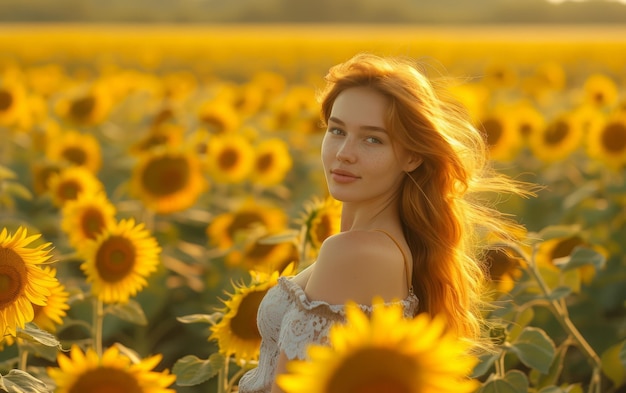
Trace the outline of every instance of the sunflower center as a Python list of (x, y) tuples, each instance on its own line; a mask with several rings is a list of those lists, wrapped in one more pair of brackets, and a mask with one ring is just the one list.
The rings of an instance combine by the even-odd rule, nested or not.
[(136, 250), (131, 241), (123, 236), (112, 236), (104, 241), (98, 250), (96, 257), (96, 268), (100, 276), (104, 281), (111, 282), (116, 282), (124, 279), (133, 268), (136, 260)]
[(85, 210), (82, 216), (81, 222), (82, 232), (87, 238), (91, 239), (95, 239), (98, 233), (100, 233), (104, 226), (105, 222), (102, 212), (98, 209), (93, 207)]
[(77, 165), (83, 165), (87, 161), (87, 157), (86, 153), (82, 148), (78, 147), (69, 147), (62, 151), (62, 157), (67, 160)]
[(528, 136), (532, 133), (533, 128), (530, 123), (524, 122), (520, 124), (519, 129), (520, 133), (523, 137), (527, 137)]
[(95, 107), (96, 102), (94, 96), (87, 96), (78, 99), (72, 102), (69, 112), (72, 117), (79, 120), (86, 120), (87, 118), (92, 112)]
[(321, 245), (324, 240), (333, 234), (333, 225), (334, 219), (327, 214), (322, 214), (314, 223), (312, 230), (313, 238), (313, 242), (319, 246)]
[(99, 367), (99, 368), (87, 371), (81, 374), (76, 382), (68, 389), (68, 393), (143, 393), (144, 390), (134, 376), (124, 371), (118, 369), (107, 367)]
[(7, 248), (0, 248), (0, 310), (1, 310), (10, 305), (22, 294), (27, 278), (27, 271), (26, 266), (22, 258), (14, 250)]
[(551, 259), (556, 259), (568, 256), (571, 254), (574, 248), (583, 244), (583, 239), (577, 236), (565, 239), (557, 243), (557, 244), (552, 251), (550, 255)]
[(610, 152), (614, 153), (618, 153), (623, 152), (626, 148), (626, 124), (617, 122), (614, 122), (607, 125), (604, 130), (602, 134), (602, 144), (605, 149)]
[(74, 181), (70, 180), (65, 182), (61, 183), (58, 189), (58, 195), (62, 201), (72, 200), (76, 199), (78, 194), (82, 189), (81, 185)]
[(267, 171), (272, 167), (274, 160), (274, 156), (271, 154), (262, 154), (257, 160), (257, 167), (258, 171), (262, 173)]
[(482, 128), (484, 133), (486, 137), (487, 143), (490, 146), (496, 146), (501, 137), (503, 133), (503, 127), (500, 121), (493, 119), (486, 119), (482, 124)]
[(265, 258), (272, 253), (272, 251), (276, 249), (278, 245), (276, 244), (265, 244), (256, 242), (250, 251), (247, 255), (252, 259), (259, 260)]
[(257, 314), (260, 303), (268, 290), (263, 290), (261, 291), (253, 291), (244, 296), (238, 308), (235, 316), (231, 320), (230, 325), (232, 333), (237, 337), (243, 340), (260, 340), (261, 337), (257, 327)]
[(235, 237), (238, 231), (250, 229), (254, 223), (259, 223), (263, 225), (264, 221), (262, 216), (254, 212), (243, 212), (235, 215), (234, 219), (228, 228), (228, 233), (231, 239)]
[(510, 274), (515, 271), (515, 269), (519, 267), (519, 262), (509, 254), (509, 252), (502, 250), (495, 249), (488, 251), (486, 257), (489, 268), (489, 273), (491, 280), (497, 281), (502, 279), (503, 275)]
[(236, 166), (236, 165), (239, 160), (239, 152), (235, 149), (231, 148), (227, 148), (220, 152), (217, 162), (220, 168), (224, 170), (229, 170)]
[(560, 120), (551, 125), (546, 131), (544, 135), (544, 141), (549, 145), (558, 145), (562, 140), (566, 138), (570, 130), (570, 128), (567, 122)]
[(0, 111), (5, 111), (10, 108), (13, 102), (13, 96), (8, 92), (4, 90), (0, 90)]
[(146, 167), (142, 175), (142, 184), (150, 194), (160, 197), (174, 194), (184, 189), (188, 183), (190, 178), (190, 169), (188, 161), (183, 157), (159, 157), (161, 158), (151, 160)]
[(211, 114), (208, 114), (201, 117), (202, 122), (208, 126), (215, 134), (222, 134), (226, 130), (227, 126), (224, 120)]
[(373, 348), (369, 347), (356, 351), (343, 360), (330, 376), (324, 391), (331, 393), (371, 393), (375, 392), (392, 393), (409, 393), (413, 391), (421, 391), (422, 389), (416, 385), (417, 380), (416, 375), (420, 373), (414, 360), (409, 356), (390, 348)]

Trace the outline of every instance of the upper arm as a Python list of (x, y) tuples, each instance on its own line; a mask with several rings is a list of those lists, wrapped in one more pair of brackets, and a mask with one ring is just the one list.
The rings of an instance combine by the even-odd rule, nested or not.
[(362, 304), (370, 305), (374, 296), (380, 296), (386, 301), (401, 299), (406, 295), (406, 287), (404, 278), (404, 260), (398, 248), (385, 237), (384, 233), (359, 231), (357, 232), (345, 232), (328, 238), (321, 247), (315, 268), (310, 277), (305, 288), (306, 295), (313, 300), (320, 300), (333, 304), (343, 304), (349, 300)]

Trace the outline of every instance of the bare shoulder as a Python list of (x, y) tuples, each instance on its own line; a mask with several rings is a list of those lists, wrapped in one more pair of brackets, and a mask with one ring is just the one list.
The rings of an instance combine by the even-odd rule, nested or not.
[(376, 231), (346, 231), (328, 238), (321, 247), (318, 259), (305, 287), (305, 291), (310, 299), (322, 300), (332, 304), (342, 304), (349, 300), (362, 304), (370, 304), (374, 296), (380, 296), (389, 301), (395, 299), (403, 298), (406, 294), (403, 256), (399, 249), (386, 234)]

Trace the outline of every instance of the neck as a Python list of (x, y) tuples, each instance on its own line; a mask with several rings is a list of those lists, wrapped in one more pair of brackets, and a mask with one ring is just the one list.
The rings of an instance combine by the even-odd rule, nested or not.
[(357, 230), (388, 229), (401, 226), (399, 215), (398, 200), (394, 198), (395, 199), (368, 203), (361, 203), (357, 204), (348, 202), (343, 203), (341, 218), (341, 231)]

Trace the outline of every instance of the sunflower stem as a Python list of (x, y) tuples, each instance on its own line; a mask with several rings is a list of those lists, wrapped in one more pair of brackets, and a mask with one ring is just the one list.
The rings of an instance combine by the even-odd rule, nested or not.
[(243, 367), (237, 371), (230, 379), (227, 386), (227, 392), (231, 392), (235, 384), (241, 376), (245, 373), (246, 369)]
[(601, 359), (587, 341), (574, 324), (569, 317), (567, 307), (562, 303), (557, 300), (550, 300), (551, 290), (541, 275), (536, 264), (537, 246), (532, 247), (532, 254), (530, 258), (526, 258), (528, 263), (530, 273), (539, 286), (545, 297), (548, 301), (549, 308), (564, 329), (575, 342), (589, 360), (593, 368), (593, 372), (589, 392), (595, 392), (591, 389), (596, 387), (595, 391), (600, 392), (600, 383), (599, 372), (601, 369)]
[(102, 355), (103, 327), (104, 311), (103, 302), (98, 296), (94, 297), (93, 328), (93, 345), (96, 352), (99, 357), (103, 356)]

